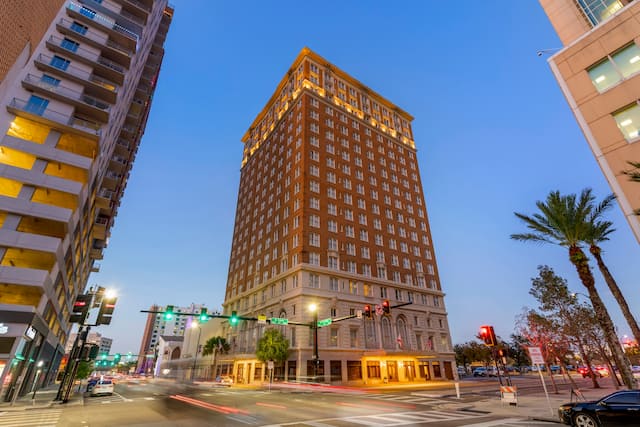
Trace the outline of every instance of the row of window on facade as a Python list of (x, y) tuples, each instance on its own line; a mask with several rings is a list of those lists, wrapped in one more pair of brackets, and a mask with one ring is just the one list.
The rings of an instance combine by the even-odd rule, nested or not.
[[(389, 317), (382, 317), (378, 328), (374, 320), (364, 320), (364, 328), (349, 326), (333, 326), (329, 328), (322, 328), (318, 330), (319, 345), (329, 348), (336, 347), (358, 349), (384, 349), (414, 351), (438, 351), (445, 352), (450, 351), (449, 339), (446, 333), (437, 334), (429, 333), (425, 334), (421, 331), (411, 331), (402, 315), (393, 326)], [(249, 326), (244, 323), (240, 331), (228, 330), (228, 340), (234, 353), (250, 353), (255, 352), (257, 343), (260, 339), (264, 331), (264, 327), (260, 325)], [(288, 336), (290, 348), (295, 349), (302, 345), (298, 340), (298, 326), (278, 326), (284, 336)], [(314, 344), (314, 336), (310, 329), (304, 328), (307, 338), (306, 347), (311, 348)], [(445, 329), (444, 320), (439, 318), (439, 329)], [(432, 328), (431, 319), (427, 318), (428, 329)], [(343, 335), (348, 329), (348, 342), (346, 341), (347, 337)], [(416, 326), (418, 326), (416, 317)]]
[[(330, 381), (342, 381), (342, 366), (346, 365), (347, 381), (359, 381), (365, 378), (373, 380), (385, 380), (393, 382), (399, 380), (398, 369), (402, 374), (403, 379), (408, 381), (419, 380), (439, 379), (443, 378), (452, 379), (452, 362), (447, 361), (443, 362), (437, 360), (425, 361), (405, 360), (368, 360), (364, 362), (360, 360), (328, 360), (329, 371), (326, 369), (325, 360), (320, 360), (316, 367), (313, 360), (306, 360), (306, 376), (315, 374)], [(253, 371), (253, 381), (263, 382), (263, 363), (255, 363), (246, 363), (238, 362), (237, 373), (235, 380), (240, 383), (252, 381), (248, 377)], [(273, 373), (273, 379), (279, 381), (296, 381), (298, 373), (296, 360), (288, 360), (285, 366), (275, 365)], [(233, 375), (233, 365), (229, 363), (221, 363), (218, 367), (218, 375)], [(449, 370), (449, 378), (445, 372)], [(305, 375), (301, 370), (300, 375)], [(443, 370), (441, 364), (445, 365)], [(287, 374), (285, 378), (285, 367)]]
[(343, 101), (348, 103), (356, 109), (362, 110), (365, 114), (371, 114), (377, 121), (381, 121), (387, 126), (392, 126), (397, 130), (409, 136), (409, 122), (397, 114), (392, 114), (392, 111), (372, 100), (366, 95), (355, 87), (347, 83), (343, 80), (337, 77), (329, 70), (324, 70), (322, 77), (322, 85), (320, 82), (320, 73), (316, 64), (310, 62), (310, 68), (309, 79), (313, 84), (322, 86), (329, 92), (334, 93)]
[[(389, 110), (385, 107), (380, 106), (377, 102), (368, 100), (369, 98), (360, 93), (361, 103), (359, 106), (354, 87), (349, 88), (355, 92), (347, 98), (346, 90), (339, 87), (336, 94), (340, 100), (349, 105), (346, 111), (355, 115), (359, 114), (372, 115), (375, 120), (382, 123), (387, 127), (393, 129), (400, 134), (404, 134), (407, 138), (411, 138), (411, 131), (409, 122), (405, 119), (400, 117), (395, 113), (392, 118)], [(266, 137), (273, 128), (277, 120), (279, 120), (289, 107), (291, 94), (295, 91), (302, 88), (303, 76), (301, 75), (296, 78), (291, 80), (275, 98), (274, 104), (269, 109), (262, 120), (253, 127), (250, 131), (251, 142), (257, 142)], [(333, 83), (329, 83), (326, 87), (326, 91), (329, 95), (334, 93)], [(317, 86), (317, 75), (311, 74), (308, 81)], [(319, 101), (312, 97), (310, 102), (313, 107), (319, 108)], [(296, 106), (297, 110), (302, 107), (300, 101)], [(327, 79), (332, 79), (332, 77), (327, 77)], [(333, 111), (332, 107), (327, 107)]]
[[(640, 47), (633, 42), (616, 51), (597, 63), (593, 66), (587, 69), (589, 76), (596, 89), (602, 93), (614, 87), (619, 83), (636, 75), (640, 70)], [(640, 107), (636, 101), (633, 105), (627, 106), (620, 111), (613, 113), (613, 116), (619, 128), (627, 141), (634, 141), (638, 139), (640, 128)]]
[[(383, 286), (376, 286), (352, 280), (340, 280), (335, 277), (329, 277), (325, 285), (329, 291), (346, 293), (350, 295), (361, 295), (367, 297), (374, 297), (374, 288), (378, 287), (380, 298), (385, 299), (392, 298), (399, 302), (407, 302), (420, 303), (426, 306), (441, 307), (441, 297), (436, 295), (430, 295), (424, 293)], [(238, 307), (239, 302), (236, 302), (236, 308), (241, 309), (248, 310), (250, 299), (252, 302), (252, 306), (265, 303), (269, 299), (286, 294), (288, 290), (287, 283), (288, 279), (281, 279), (279, 287), (274, 283), (244, 298), (243, 308)], [(320, 275), (313, 273), (309, 273), (308, 278), (308, 288), (321, 289), (321, 284)], [(291, 276), (291, 289), (298, 289), (298, 275)], [(429, 283), (429, 288), (433, 289), (437, 289), (437, 283), (433, 278)], [(234, 297), (238, 292), (236, 284), (232, 289), (230, 296)], [(253, 288), (248, 286), (247, 289)]]
[[(272, 137), (264, 142), (270, 146), (270, 148), (261, 143), (255, 159), (263, 169), (261, 176), (266, 176), (268, 170), (264, 169), (270, 162), (272, 167), (277, 159), (282, 161), (285, 145), (292, 146), (294, 139), (292, 132), (296, 123), (295, 132), (296, 137), (302, 133), (301, 113), (298, 113), (295, 124), (290, 115), (276, 129)], [(377, 151), (383, 157), (386, 151), (391, 166), (395, 171), (396, 149), (397, 151), (397, 159), (403, 167), (407, 161), (404, 155), (405, 149), (401, 144), (376, 133)], [(355, 141), (354, 148), (354, 154), (361, 154), (362, 150), (358, 143), (363, 138), (360, 133), (353, 133), (351, 138)], [(369, 128), (365, 128), (364, 133), (367, 148), (373, 149), (373, 143), (371, 139), (372, 133)], [(415, 158), (412, 150), (407, 149), (407, 155), (411, 169), (416, 171)], [(318, 123), (311, 121), (308, 128), (313, 132), (318, 134), (320, 130)], [(350, 141), (342, 136), (339, 140), (343, 148), (349, 149)], [(368, 150), (367, 158), (375, 163), (375, 157), (373, 151)], [(341, 134), (347, 137), (349, 133), (347, 126), (341, 126)], [(298, 137), (294, 148), (301, 148), (302, 140)], [(378, 160), (385, 166), (387, 160), (381, 156)], [(333, 122), (324, 121), (328, 128), (332, 128)], [(291, 157), (291, 146), (287, 151), (287, 158)], [(317, 137), (312, 136), (311, 144), (317, 141)], [(332, 133), (328, 138), (332, 140), (337, 140)], [(331, 145), (326, 140), (323, 144)], [(312, 117), (315, 117), (312, 110)]]

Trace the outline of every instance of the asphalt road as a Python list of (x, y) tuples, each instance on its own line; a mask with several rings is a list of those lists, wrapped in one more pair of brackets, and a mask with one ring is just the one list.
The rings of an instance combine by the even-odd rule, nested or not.
[[(416, 389), (389, 388), (382, 390), (354, 391), (310, 388), (259, 390), (236, 387), (231, 388), (206, 386), (193, 387), (175, 384), (141, 383), (119, 383), (113, 396), (87, 397), (84, 406), (73, 406), (65, 407), (55, 425), (92, 427), (107, 426), (248, 426), (344, 427), (358, 425), (363, 426), (407, 426), (430, 425), (445, 427), (468, 426), (547, 426), (551, 424), (540, 422), (527, 422), (523, 424), (523, 419), (506, 419), (483, 412), (446, 409), (442, 405), (454, 401), (455, 393), (449, 386), (443, 389), (429, 388), (429, 394), (423, 397), (411, 395)], [(480, 379), (461, 390), (465, 401), (478, 400), (496, 392), (497, 382), (493, 379)], [(520, 385), (525, 388), (528, 383), (535, 387), (535, 379), (523, 378)]]

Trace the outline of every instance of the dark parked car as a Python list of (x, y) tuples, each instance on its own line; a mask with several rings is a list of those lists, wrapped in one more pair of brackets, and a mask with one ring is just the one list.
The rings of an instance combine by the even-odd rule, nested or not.
[(561, 421), (566, 424), (578, 427), (598, 427), (621, 426), (640, 426), (640, 390), (625, 390), (615, 392), (596, 401), (580, 402), (574, 402), (561, 405), (559, 409), (559, 416)]

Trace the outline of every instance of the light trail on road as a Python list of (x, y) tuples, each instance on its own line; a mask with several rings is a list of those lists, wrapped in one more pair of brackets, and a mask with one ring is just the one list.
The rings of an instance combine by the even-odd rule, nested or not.
[(172, 399), (181, 401), (192, 405), (197, 406), (219, 412), (225, 414), (241, 414), (248, 415), (248, 412), (240, 409), (226, 406), (217, 405), (199, 400), (181, 395), (171, 395), (170, 398)]

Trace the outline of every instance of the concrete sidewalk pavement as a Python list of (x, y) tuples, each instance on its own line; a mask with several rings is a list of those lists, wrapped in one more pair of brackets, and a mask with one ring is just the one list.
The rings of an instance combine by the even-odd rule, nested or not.
[[(506, 417), (523, 417), (532, 420), (539, 420), (560, 423), (558, 412), (559, 406), (568, 402), (597, 400), (617, 390), (611, 385), (602, 385), (599, 389), (587, 388), (578, 390), (582, 393), (581, 399), (573, 395), (571, 390), (561, 390), (557, 394), (548, 388), (548, 396), (542, 391), (524, 394), (517, 394), (517, 401), (515, 405), (501, 401), (500, 391), (496, 389), (496, 396), (469, 403), (457, 402), (442, 404), (442, 408), (483, 412)], [(412, 395), (421, 395), (419, 391)]]
[[(29, 393), (23, 396), (19, 397), (13, 402), (0, 402), (0, 412), (19, 411), (48, 408), (63, 404), (63, 402), (55, 400), (59, 388), (59, 384), (53, 384), (44, 388), (37, 390), (35, 394)], [(78, 391), (78, 386), (75, 385), (67, 403), (64, 404), (68, 406), (75, 405), (80, 405), (84, 404), (84, 398), (83, 393)]]

